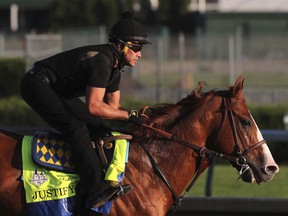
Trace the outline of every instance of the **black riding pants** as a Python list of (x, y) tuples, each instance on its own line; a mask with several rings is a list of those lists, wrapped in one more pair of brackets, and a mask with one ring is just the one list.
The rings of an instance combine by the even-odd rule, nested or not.
[(37, 113), (53, 127), (63, 134), (66, 137), (70, 144), (75, 160), (76, 169), (81, 177), (81, 181), (84, 186), (85, 193), (91, 192), (91, 190), (96, 190), (100, 193), (104, 188), (100, 186), (103, 173), (102, 172), (101, 163), (90, 143), (91, 139), (89, 133), (86, 122), (96, 126), (101, 124), (99, 118), (91, 116), (88, 112), (86, 105), (78, 98), (64, 98), (58, 95), (51, 86), (44, 69), (42, 69), (33, 74), (33, 71), (26, 72), (21, 84), (21, 96)]

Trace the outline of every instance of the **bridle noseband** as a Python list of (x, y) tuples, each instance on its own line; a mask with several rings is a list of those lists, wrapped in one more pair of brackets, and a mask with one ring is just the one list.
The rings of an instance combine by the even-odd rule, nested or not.
[[(146, 124), (142, 124), (142, 127), (146, 128), (155, 132), (159, 135), (171, 141), (178, 143), (191, 149), (197, 153), (200, 157), (200, 161), (199, 165), (196, 170), (191, 182), (187, 188), (186, 187), (186, 192), (188, 192), (196, 181), (202, 172), (207, 168), (210, 163), (212, 157), (216, 157), (225, 159), (240, 166), (239, 173), (239, 178), (248, 170), (250, 169), (249, 164), (245, 156), (249, 152), (266, 143), (266, 141), (262, 140), (254, 144), (248, 148), (244, 148), (242, 153), (238, 140), (239, 134), (237, 133), (233, 111), (235, 103), (244, 103), (244, 100), (239, 100), (233, 103), (230, 102), (228, 97), (222, 97), (222, 103), (221, 112), (223, 113), (221, 122), (220, 127), (217, 133), (214, 147), (217, 142), (218, 138), (221, 133), (224, 123), (228, 115), (233, 135), (234, 143), (236, 150), (236, 156), (229, 155), (220, 153), (214, 150), (209, 149), (205, 147), (200, 147), (192, 143), (190, 143), (171, 134), (167, 132), (162, 130)], [(148, 149), (145, 145), (140, 142), (139, 143), (142, 147), (148, 156), (151, 162), (152, 166), (154, 170), (161, 178), (172, 193), (174, 202), (173, 205), (175, 208), (173, 215), (181, 204), (182, 196), (178, 196), (172, 187), (170, 183), (158, 167), (156, 163)], [(145, 117), (147, 115), (143, 114)]]

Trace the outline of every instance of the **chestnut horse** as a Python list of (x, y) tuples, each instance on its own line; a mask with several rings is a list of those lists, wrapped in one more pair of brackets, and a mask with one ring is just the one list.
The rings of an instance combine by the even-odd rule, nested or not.
[[(206, 168), (205, 162), (212, 156), (227, 159), (238, 171), (243, 181), (258, 184), (272, 180), (274, 175), (279, 169), (272, 156), (253, 118), (246, 105), (243, 95), (243, 86), (244, 78), (239, 77), (234, 86), (226, 90), (202, 92), (201, 85), (185, 98), (174, 104), (167, 104), (150, 108), (149, 114), (145, 112), (146, 122), (141, 126), (136, 126), (131, 129), (134, 138), (130, 144), (129, 160), (125, 174), (124, 183), (133, 186), (133, 190), (128, 194), (114, 201), (110, 215), (125, 216), (129, 215), (154, 216), (165, 216), (173, 204), (179, 204), (180, 197), (193, 179)], [(2, 131), (0, 136), (0, 215), (6, 216), (19, 215), (26, 216), (23, 185), (21, 181), (21, 146), (22, 136)]]

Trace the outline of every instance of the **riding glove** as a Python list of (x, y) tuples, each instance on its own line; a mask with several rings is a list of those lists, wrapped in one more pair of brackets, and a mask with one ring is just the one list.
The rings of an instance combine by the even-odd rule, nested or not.
[(129, 112), (129, 116), (128, 121), (137, 125), (141, 126), (143, 124), (143, 120), (142, 119), (138, 117), (138, 110), (132, 110)]

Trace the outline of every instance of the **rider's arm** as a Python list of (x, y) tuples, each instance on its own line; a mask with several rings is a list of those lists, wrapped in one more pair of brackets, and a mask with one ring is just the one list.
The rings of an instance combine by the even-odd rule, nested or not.
[(106, 103), (111, 107), (116, 108), (114, 109), (119, 109), (120, 107), (120, 90), (117, 90), (117, 91), (110, 93), (106, 93), (105, 97), (104, 101), (105, 99), (105, 103)]
[(101, 118), (107, 119), (124, 120), (128, 120), (128, 112), (119, 109), (120, 92), (118, 89), (116, 92), (110, 93), (107, 94), (105, 100), (106, 98), (107, 103), (104, 102), (104, 100), (106, 89), (104, 88), (92, 87), (88, 87), (87, 90), (87, 103), (89, 112), (93, 115), (98, 116)]

